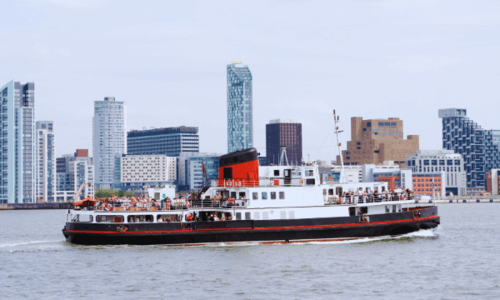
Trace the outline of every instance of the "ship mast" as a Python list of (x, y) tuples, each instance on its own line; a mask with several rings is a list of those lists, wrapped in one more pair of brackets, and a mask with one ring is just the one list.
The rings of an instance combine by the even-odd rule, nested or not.
[(343, 158), (341, 150), (341, 143), (339, 139), (339, 134), (344, 131), (343, 130), (339, 130), (339, 125), (337, 124), (341, 121), (339, 121), (339, 116), (337, 116), (335, 110), (333, 110), (334, 119), (335, 125), (335, 131), (337, 143), (338, 151), (340, 158), (341, 166), (341, 170), (340, 174), (339, 183), (347, 183), (344, 168)]

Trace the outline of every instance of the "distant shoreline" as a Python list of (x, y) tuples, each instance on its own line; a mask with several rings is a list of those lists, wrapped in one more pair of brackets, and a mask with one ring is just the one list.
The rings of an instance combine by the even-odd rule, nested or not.
[(67, 202), (58, 202), (54, 203), (25, 203), (9, 204), (11, 203), (5, 204), (0, 204), (0, 211), (5, 210), (36, 210), (59, 209), (72, 209), (73, 207), (73, 203)]

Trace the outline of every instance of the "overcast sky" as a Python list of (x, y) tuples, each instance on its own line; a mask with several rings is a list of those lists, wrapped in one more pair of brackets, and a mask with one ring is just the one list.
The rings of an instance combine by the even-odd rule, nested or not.
[(55, 121), (57, 155), (72, 153), (78, 148), (92, 148), (92, 131), (93, 101), (112, 96), (128, 105), (128, 130), (146, 127), (199, 126), (201, 152), (227, 152), (227, 122), (226, 65), (235, 60), (248, 64), (253, 76), (254, 146), (265, 155), (265, 125), (270, 119), (293, 118), (303, 123), (303, 151), (305, 159), (333, 159), (337, 152), (334, 146), (332, 109), (336, 109), (346, 133), (342, 136), (343, 146), (350, 137), (350, 117), (371, 118), (399, 117), (404, 120), (404, 135), (420, 135), (420, 149), (441, 149), (441, 120), (436, 116), (439, 108), (460, 107), (468, 109), (468, 115), (486, 129), (500, 129), (499, 113), (500, 103), (500, 1), (423, 1), (175, 1), (7, 0), (2, 5), (0, 24), (0, 87), (11, 80), (35, 82), (36, 119)]

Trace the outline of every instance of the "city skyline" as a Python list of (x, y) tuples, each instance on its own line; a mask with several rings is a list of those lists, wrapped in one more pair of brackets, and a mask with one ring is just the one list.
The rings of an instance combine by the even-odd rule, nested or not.
[[(265, 125), (269, 119), (284, 118), (300, 119), (303, 125), (304, 158), (310, 153), (312, 159), (334, 159), (338, 153), (334, 146), (332, 110), (337, 109), (345, 131), (340, 140), (344, 146), (350, 135), (349, 117), (360, 116), (366, 119), (397, 117), (405, 118), (405, 131), (420, 135), (421, 149), (439, 149), (441, 144), (441, 132), (433, 130), (441, 125), (436, 110), (448, 107), (467, 107), (470, 111), (469, 116), (487, 128), (498, 128), (495, 113), (500, 92), (496, 87), (498, 80), (497, 41), (489, 39), (485, 45), (483, 35), (494, 36), (500, 4), (491, 3), (488, 8), (455, 3), (452, 15), (445, 3), (402, 3), (382, 2), (360, 9), (359, 4), (347, 2), (343, 4), (323, 2), (316, 6), (325, 8), (320, 11), (305, 3), (284, 3), (245, 7), (244, 14), (233, 15), (227, 11), (243, 8), (240, 3), (226, 9), (219, 4), (208, 5), (201, 2), (195, 9), (185, 3), (172, 7), (158, 2), (154, 11), (135, 4), (115, 9), (107, 2), (80, 4), (45, 1), (8, 3), (4, 8), (8, 16), (1, 37), (11, 41), (10, 46), (0, 48), (0, 53), (7, 58), (0, 79), (5, 83), (13, 79), (37, 84), (37, 120), (53, 120), (58, 138), (57, 156), (71, 152), (76, 148), (91, 148), (93, 100), (112, 94), (129, 105), (128, 128), (192, 126), (199, 127), (201, 152), (227, 152), (227, 140), (220, 128), (227, 128), (225, 103), (227, 94), (225, 66), (233, 60), (240, 60), (251, 67), (254, 80), (254, 145), (261, 153), (265, 153)], [(22, 13), (42, 13), (36, 18), (26, 19)], [(88, 14), (96, 18), (88, 25)], [(317, 15), (315, 19), (301, 17)]]

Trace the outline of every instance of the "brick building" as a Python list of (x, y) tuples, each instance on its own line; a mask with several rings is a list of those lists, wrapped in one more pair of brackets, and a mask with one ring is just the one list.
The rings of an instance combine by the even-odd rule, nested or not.
[[(403, 131), (403, 121), (398, 118), (364, 120), (360, 117), (353, 117), (351, 120), (351, 141), (347, 141), (347, 150), (342, 151), (343, 159), (345, 165), (355, 165), (372, 164), (381, 165), (385, 161), (393, 161), (401, 167), (405, 167), (405, 160), (419, 149), (419, 135), (409, 135), (405, 141)], [(340, 165), (340, 157), (337, 155), (337, 165)]]

